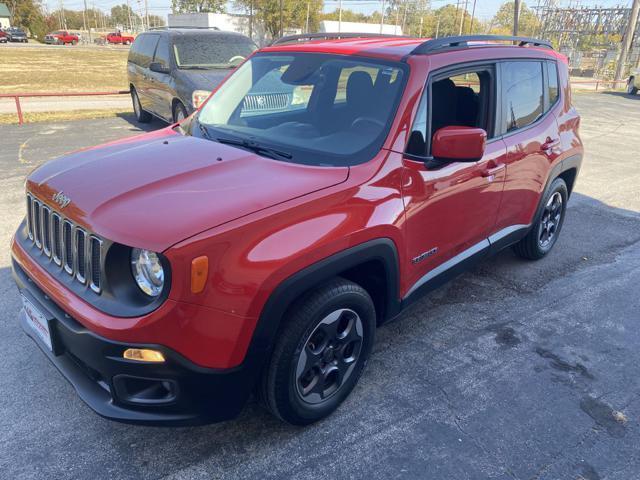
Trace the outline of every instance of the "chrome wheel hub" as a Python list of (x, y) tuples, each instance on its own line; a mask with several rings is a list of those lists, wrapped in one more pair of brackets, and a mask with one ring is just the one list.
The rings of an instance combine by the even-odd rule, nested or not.
[(363, 342), (363, 327), (362, 320), (356, 312), (350, 309), (339, 309), (329, 314), (318, 324), (305, 341), (297, 361), (295, 376), (297, 393), (304, 402), (315, 404), (320, 403), (336, 393), (352, 374), (360, 354)]

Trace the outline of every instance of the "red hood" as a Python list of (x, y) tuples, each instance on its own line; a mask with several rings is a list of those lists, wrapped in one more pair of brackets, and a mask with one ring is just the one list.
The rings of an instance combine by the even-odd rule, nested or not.
[(107, 239), (128, 245), (161, 251), (184, 239), (208, 229), (288, 200), (344, 182), (348, 176), (348, 167), (312, 167), (271, 160), (246, 151), (207, 140), (175, 134), (169, 129), (71, 154), (48, 162), (33, 172), (28, 178), (27, 188), (40, 198), (59, 210), (50, 198), (61, 190), (72, 201), (61, 213)]

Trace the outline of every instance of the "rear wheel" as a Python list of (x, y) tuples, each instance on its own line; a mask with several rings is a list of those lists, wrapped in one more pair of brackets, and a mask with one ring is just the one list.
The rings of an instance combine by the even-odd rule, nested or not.
[(374, 304), (368, 294), (360, 285), (338, 278), (305, 295), (295, 303), (284, 319), (274, 350), (261, 382), (260, 396), (263, 403), (274, 415), (291, 424), (304, 425), (320, 420), (334, 411), (350, 393), (356, 384), (367, 362), (374, 340), (376, 321)]
[(635, 87), (635, 81), (634, 77), (630, 77), (628, 81), (627, 89), (627, 93), (631, 95), (635, 95), (637, 93), (638, 89), (639, 88)]
[(71, 44), (75, 46), (77, 43), (77, 41), (76, 40), (72, 40)]
[(534, 260), (543, 258), (554, 246), (559, 236), (564, 220), (568, 195), (568, 190), (566, 184), (562, 178), (556, 178), (553, 182), (543, 198), (542, 203), (542, 207), (535, 220), (527, 236), (525, 237), (513, 247), (516, 254), (523, 258)]
[(139, 123), (148, 123), (152, 120), (151, 114), (142, 109), (142, 107), (136, 90), (132, 86), (131, 93), (133, 108), (136, 119)]

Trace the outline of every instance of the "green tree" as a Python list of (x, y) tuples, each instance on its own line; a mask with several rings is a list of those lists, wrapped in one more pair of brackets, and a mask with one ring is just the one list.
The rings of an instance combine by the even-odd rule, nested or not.
[(139, 21), (139, 17), (133, 10), (133, 9), (126, 4), (120, 4), (122, 5), (117, 5), (111, 8), (111, 23), (115, 26), (122, 26), (126, 29), (131, 27), (130, 22), (136, 25)]
[(173, 13), (223, 13), (226, 8), (226, 0), (172, 0), (172, 9)]
[(158, 27), (165, 26), (165, 20), (161, 16), (155, 15), (149, 15), (149, 22), (151, 27)]
[(44, 21), (43, 8), (40, 0), (10, 0), (4, 3), (6, 3), (12, 15), (11, 21), (12, 25), (26, 29), (29, 32), (33, 35), (38, 35), (40, 30), (44, 28)]
[[(300, 29), (304, 31), (306, 27), (307, 13), (307, 6), (309, 14), (309, 32), (317, 31), (319, 27), (319, 22), (322, 16), (323, 3), (322, 0), (310, 0), (306, 1), (296, 0), (236, 0), (234, 3), (236, 7), (248, 13), (252, 7), (255, 23), (261, 22), (265, 30), (271, 38), (276, 38), (280, 36), (280, 28), (281, 24), (284, 31), (292, 29)], [(282, 3), (282, 13), (280, 8)]]
[[(511, 34), (513, 30), (514, 2), (507, 2), (502, 4), (491, 21), (489, 34)], [(534, 11), (526, 6), (522, 1), (519, 17), (518, 34), (525, 36), (535, 36), (539, 29), (540, 23), (538, 18)]]

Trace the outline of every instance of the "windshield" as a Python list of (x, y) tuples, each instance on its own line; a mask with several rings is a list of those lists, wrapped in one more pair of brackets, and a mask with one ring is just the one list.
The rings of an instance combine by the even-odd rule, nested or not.
[(220, 35), (186, 35), (175, 37), (173, 46), (175, 57), (178, 67), (183, 69), (196, 68), (208, 69), (213, 68), (227, 68), (236, 67), (257, 48), (251, 40), (242, 36)]
[(205, 128), (206, 136), (215, 140), (238, 140), (287, 153), (287, 161), (316, 165), (352, 165), (370, 160), (380, 149), (388, 132), (404, 85), (406, 65), (374, 59), (310, 53), (280, 54), (265, 53), (256, 55), (242, 65), (216, 92), (203, 107), (197, 119)]

